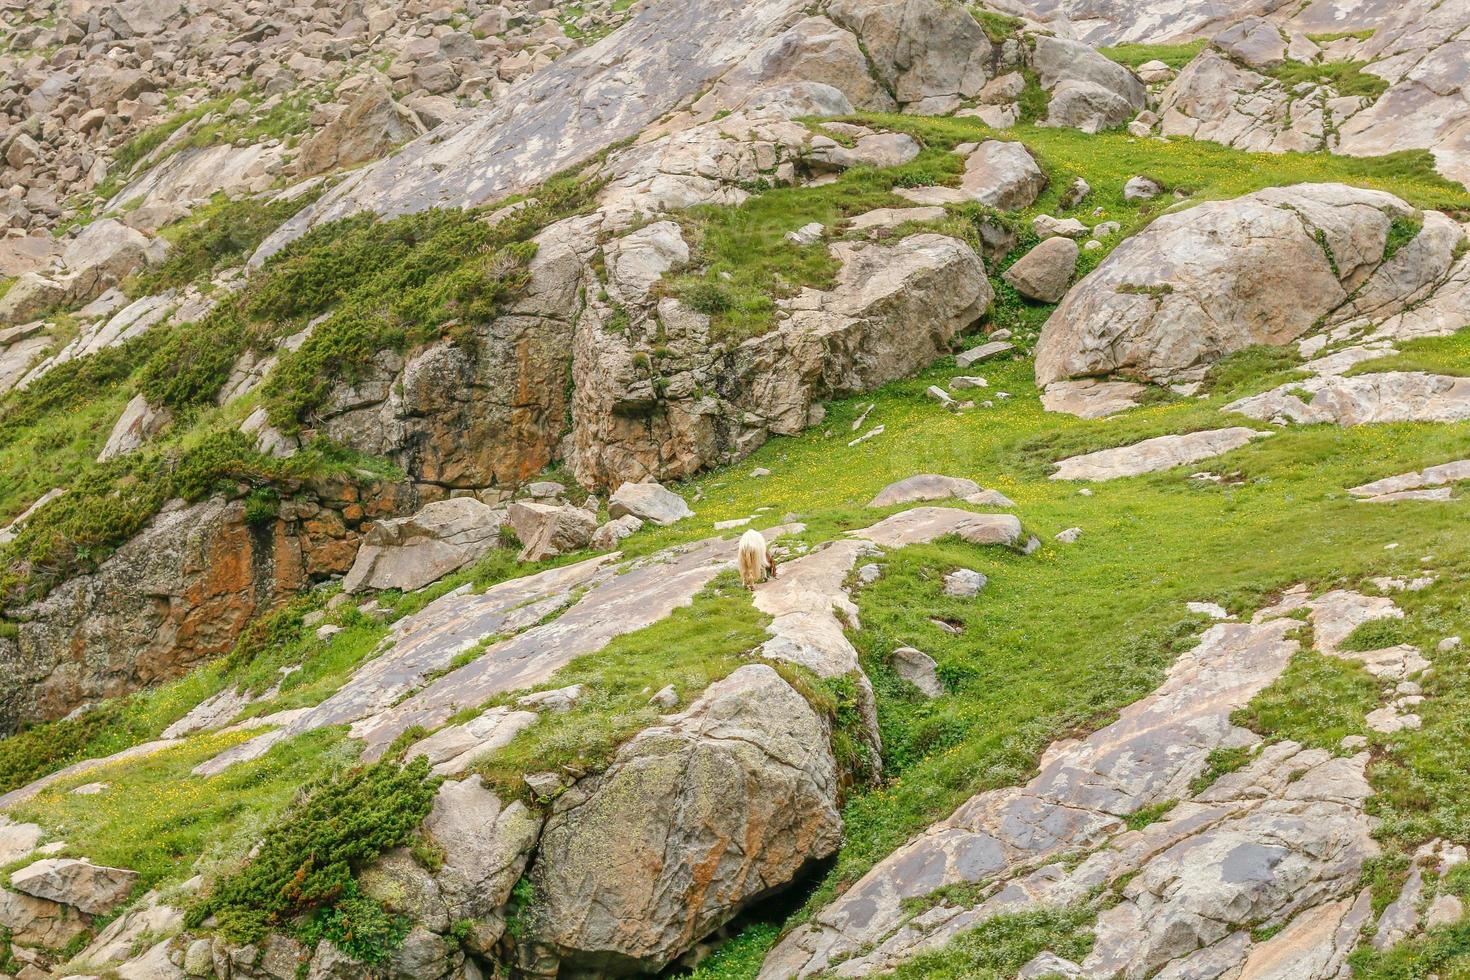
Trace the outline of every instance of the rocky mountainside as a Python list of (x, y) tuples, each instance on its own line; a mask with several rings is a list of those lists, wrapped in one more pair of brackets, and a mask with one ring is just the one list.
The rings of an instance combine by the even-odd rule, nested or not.
[(1470, 10), (1458, 2), (987, 0), (349, 2), (8, 0), (0, 20), (0, 980), (71, 976), (137, 980), (688, 976), (704, 980), (851, 976), (1204, 980), (1455, 977), (1470, 971), (1467, 748), (1470, 414)]

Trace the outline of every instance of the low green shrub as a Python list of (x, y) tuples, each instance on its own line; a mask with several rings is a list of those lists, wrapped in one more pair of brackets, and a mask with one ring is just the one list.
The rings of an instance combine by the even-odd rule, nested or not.
[(369, 952), (384, 948), (399, 928), (381, 909), (370, 911), (355, 887), (355, 874), (387, 850), (410, 842), (431, 806), (440, 779), (431, 776), (424, 756), (402, 766), (390, 756), (319, 785), (265, 834), (253, 858), (216, 883), (212, 891), (189, 909), (186, 919), (192, 929), (213, 914), (222, 933), (233, 942), (257, 941), (265, 931), (305, 912), (318, 912), (314, 920), (321, 935), (358, 945)]

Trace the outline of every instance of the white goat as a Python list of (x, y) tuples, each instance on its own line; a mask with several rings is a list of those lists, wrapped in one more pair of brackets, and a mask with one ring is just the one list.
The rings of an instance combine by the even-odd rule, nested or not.
[(757, 530), (747, 530), (740, 539), (738, 547), (738, 565), (742, 582), (750, 590), (758, 583), (764, 581), (768, 574), (773, 580), (776, 576), (776, 565), (768, 553), (764, 536)]

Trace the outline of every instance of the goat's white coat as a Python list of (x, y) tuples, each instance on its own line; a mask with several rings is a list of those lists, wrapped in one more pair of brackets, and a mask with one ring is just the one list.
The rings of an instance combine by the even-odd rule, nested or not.
[(765, 580), (768, 572), (771, 579), (776, 576), (775, 565), (768, 553), (764, 536), (757, 530), (747, 530), (739, 540), (737, 561), (742, 582), (745, 587), (753, 589), (756, 584)]

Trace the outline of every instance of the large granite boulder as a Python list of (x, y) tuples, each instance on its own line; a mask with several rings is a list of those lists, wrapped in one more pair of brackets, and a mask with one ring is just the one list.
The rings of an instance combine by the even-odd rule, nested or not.
[(365, 536), (352, 567), (343, 581), (343, 590), (348, 593), (368, 589), (417, 589), (476, 561), (496, 545), (505, 514), (471, 497), (459, 497), (430, 503), (412, 516), (384, 521), (373, 526)]
[(521, 561), (537, 561), (586, 547), (598, 527), (597, 516), (583, 508), (568, 504), (555, 505), (526, 501), (517, 501), (510, 506), (507, 519), (523, 546), (519, 556)]
[(318, 132), (303, 148), (295, 164), (300, 176), (309, 176), (379, 158), (397, 145), (423, 133), (426, 127), (411, 110), (397, 103), (385, 85), (376, 81), (368, 83), (342, 113)]
[(139, 878), (138, 873), (132, 870), (94, 865), (90, 861), (68, 858), (45, 858), (13, 872), (10, 877), (10, 884), (16, 891), (39, 898), (47, 899), (71, 906), (89, 914), (104, 914), (125, 901)]
[(1020, 210), (1032, 204), (1047, 185), (1047, 177), (1023, 143), (1014, 141), (986, 140), (968, 155), (960, 189), (968, 196), (984, 204), (1006, 211)]
[(564, 968), (615, 973), (658, 971), (740, 912), (747, 904), (791, 883), (813, 862), (834, 853), (841, 840), (841, 820), (837, 807), (838, 771), (829, 746), (827, 724), (770, 666), (749, 664), (711, 686), (690, 708), (643, 732), (621, 748), (608, 771), (577, 784), (557, 799), (546, 825), (531, 876), (537, 898), (531, 921), (531, 935), (561, 959)]
[[(1296, 339), (1341, 307), (1354, 291), (1369, 284), (1384, 260), (1392, 221), (1415, 217), (1415, 210), (1391, 194), (1337, 184), (1310, 184), (1259, 191), (1233, 200), (1206, 203), (1162, 217), (1117, 247), (1099, 267), (1074, 286), (1044, 326), (1037, 344), (1036, 377), (1039, 384), (1118, 372), (1154, 381), (1199, 375), (1216, 358), (1254, 344), (1281, 345)], [(1436, 273), (1427, 268), (1415, 271), (1415, 290)], [(1389, 298), (1402, 305), (1408, 295)]]
[(661, 525), (668, 525), (695, 515), (681, 496), (655, 483), (630, 483), (623, 483), (608, 500), (608, 514), (615, 519), (630, 515), (639, 519)]

